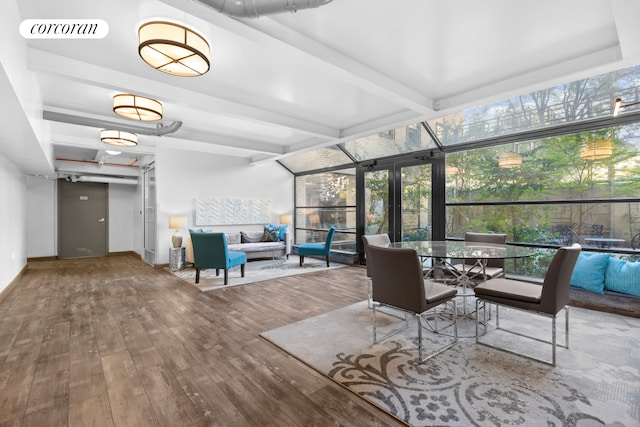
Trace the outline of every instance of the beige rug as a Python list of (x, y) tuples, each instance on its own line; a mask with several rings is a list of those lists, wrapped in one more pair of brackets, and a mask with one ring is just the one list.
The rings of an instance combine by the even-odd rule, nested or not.
[(220, 269), (220, 276), (215, 276), (215, 269), (205, 269), (200, 271), (200, 281), (197, 285), (195, 282), (195, 268), (187, 268), (183, 270), (175, 271), (167, 270), (183, 280), (203, 291), (209, 291), (233, 286), (249, 284), (290, 276), (344, 267), (347, 265), (331, 262), (330, 267), (326, 268), (326, 261), (312, 258), (306, 257), (302, 267), (299, 266), (299, 257), (296, 255), (290, 255), (288, 260), (284, 258), (272, 260), (251, 260), (247, 262), (245, 269), (245, 278), (241, 277), (241, 272), (240, 267), (235, 267), (229, 270), (229, 275), (228, 284), (224, 286), (224, 271)]
[[(575, 308), (571, 308), (571, 349), (559, 349), (557, 366), (553, 367), (521, 357), (475, 344), (475, 339), (461, 339), (457, 345), (423, 364), (416, 363), (415, 326), (409, 329), (409, 334), (401, 333), (372, 346), (371, 312), (365, 301), (266, 332), (262, 336), (292, 355), (367, 400), (412, 426), (640, 426), (640, 319), (621, 316)], [(512, 310), (501, 314), (501, 324), (524, 325), (533, 332), (542, 331), (539, 321), (546, 321), (546, 331), (550, 321)], [(550, 356), (550, 350), (539, 343), (509, 339), (511, 347), (532, 354), (545, 350)], [(380, 316), (378, 325), (380, 329), (396, 329), (399, 319), (389, 316)], [(448, 337), (428, 333), (425, 338), (426, 347), (434, 345)]]

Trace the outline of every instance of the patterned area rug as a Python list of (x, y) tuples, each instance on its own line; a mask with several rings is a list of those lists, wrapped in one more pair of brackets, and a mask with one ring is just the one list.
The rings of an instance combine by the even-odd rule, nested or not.
[[(457, 345), (421, 365), (417, 363), (416, 325), (412, 324), (404, 332), (372, 346), (371, 310), (363, 302), (263, 333), (262, 336), (300, 360), (401, 420), (413, 426), (491, 426), (508, 425), (531, 426), (537, 425), (574, 426), (640, 426), (640, 319), (572, 308), (570, 315), (570, 349), (558, 349), (557, 366), (553, 367), (518, 356), (476, 344), (474, 338), (460, 339)], [(501, 327), (523, 325), (531, 332), (545, 331), (550, 336), (550, 320), (511, 310), (500, 310)], [(500, 339), (516, 350), (550, 357), (550, 345), (501, 337), (504, 332), (492, 330), (493, 320), (485, 340)], [(392, 330), (404, 322), (396, 317), (378, 316), (378, 331)], [(448, 338), (427, 332), (423, 337), (427, 348)], [(563, 322), (559, 322), (558, 331), (564, 330)]]
[(228, 285), (224, 286), (224, 271), (220, 269), (220, 276), (215, 276), (215, 269), (205, 269), (200, 271), (200, 281), (197, 285), (195, 282), (195, 269), (191, 268), (175, 271), (167, 270), (180, 278), (203, 291), (209, 291), (237, 285), (242, 285), (276, 279), (282, 277), (302, 274), (319, 271), (344, 267), (346, 265), (331, 262), (329, 268), (326, 267), (326, 261), (312, 258), (306, 257), (302, 267), (299, 266), (299, 257), (296, 255), (290, 255), (288, 260), (284, 258), (272, 260), (251, 260), (247, 262), (245, 269), (245, 278), (241, 277), (241, 272), (239, 267), (235, 267), (229, 271)]

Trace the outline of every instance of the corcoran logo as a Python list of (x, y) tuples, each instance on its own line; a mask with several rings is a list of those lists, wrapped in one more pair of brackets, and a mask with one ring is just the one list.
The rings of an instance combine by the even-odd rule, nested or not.
[(24, 38), (31, 39), (99, 39), (103, 38), (108, 34), (109, 28), (108, 24), (104, 20), (96, 19), (25, 19), (20, 25), (19, 29), (20, 33)]

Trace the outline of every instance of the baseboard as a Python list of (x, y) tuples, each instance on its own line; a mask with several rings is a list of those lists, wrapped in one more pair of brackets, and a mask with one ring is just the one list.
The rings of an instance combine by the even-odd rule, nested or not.
[(52, 261), (60, 259), (57, 257), (59, 256), (48, 256), (44, 257), (33, 257), (27, 258), (27, 263), (31, 262), (48, 261)]
[(15, 277), (0, 293), (0, 305), (4, 300), (8, 294), (10, 294), (12, 289), (17, 286), (17, 284), (21, 278), (25, 273), (28, 267), (26, 264), (22, 269)]

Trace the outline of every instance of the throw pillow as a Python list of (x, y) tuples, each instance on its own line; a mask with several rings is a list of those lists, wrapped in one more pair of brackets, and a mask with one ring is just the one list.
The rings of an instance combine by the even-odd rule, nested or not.
[(277, 242), (279, 239), (279, 227), (277, 226), (272, 225), (268, 225), (264, 227), (263, 237), (262, 240), (266, 242)]
[(611, 257), (608, 264), (605, 274), (605, 289), (621, 293), (640, 296), (640, 262), (630, 262), (617, 258)]
[(279, 227), (279, 240), (284, 241), (285, 239), (285, 233), (287, 232), (288, 228), (288, 224), (281, 224)]
[(227, 244), (240, 244), (241, 242), (241, 238), (240, 233), (224, 233), (226, 234)]
[(241, 243), (257, 243), (262, 241), (263, 237), (263, 232), (261, 231), (252, 231), (248, 232), (241, 232)]
[(605, 272), (611, 255), (607, 253), (599, 253), (581, 252), (575, 265), (570, 281), (570, 286), (582, 288), (600, 294), (604, 294), (604, 286)]

